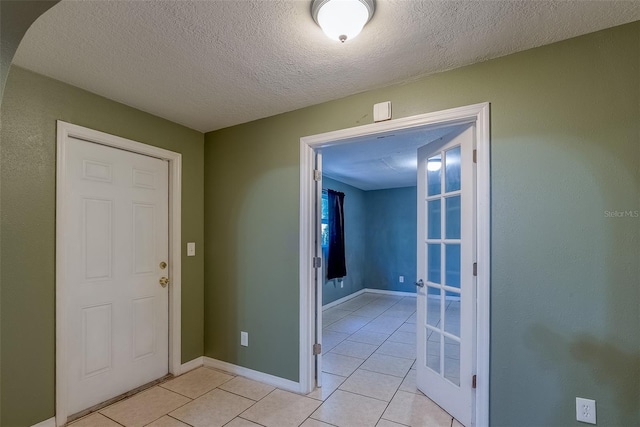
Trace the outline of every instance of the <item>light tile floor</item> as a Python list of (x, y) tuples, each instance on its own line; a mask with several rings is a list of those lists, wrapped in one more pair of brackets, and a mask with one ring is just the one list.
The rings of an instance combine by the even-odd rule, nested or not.
[[(415, 381), (415, 318), (415, 298), (366, 293), (323, 312), (323, 386), (305, 397), (245, 378), (213, 369), (202, 367), (153, 387), (71, 423), (69, 427), (134, 427), (138, 426), (173, 427), (249, 427), (253, 426), (278, 427), (298, 426), (307, 427), (337, 426), (342, 427), (440, 426), (445, 427), (459, 426), (459, 422), (416, 389)], [(455, 350), (444, 354), (453, 358)], [(450, 311), (455, 314), (455, 303)], [(445, 314), (448, 319), (449, 305)]]

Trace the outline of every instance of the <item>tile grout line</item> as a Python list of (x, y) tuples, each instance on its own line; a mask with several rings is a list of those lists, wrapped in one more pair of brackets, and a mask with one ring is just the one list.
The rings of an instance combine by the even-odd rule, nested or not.
[[(236, 419), (241, 419), (255, 424), (263, 427), (267, 427), (263, 424), (261, 424), (251, 420), (241, 417), (241, 413), (240, 415), (238, 415), (227, 423), (223, 425), (226, 426), (228, 425)], [(249, 409), (248, 407), (247, 410)]]
[[(149, 423), (145, 424), (145, 426), (156, 421), (165, 416), (169, 416), (172, 418), (176, 418), (169, 415), (170, 412), (173, 412), (183, 407), (184, 406), (189, 404), (195, 400), (189, 397), (176, 392), (174, 392), (171, 390), (166, 389), (164, 390), (170, 391), (174, 393), (189, 399), (189, 401), (173, 409), (169, 412), (168, 412), (153, 420)], [(184, 421), (180, 420), (178, 421), (182, 422)]]
[[(170, 415), (171, 414), (166, 414), (166, 416), (173, 419), (178, 421), (179, 422), (187, 425), (191, 427), (195, 427), (193, 425), (186, 422), (175, 417)], [(180, 408), (175, 408), (178, 409)]]
[[(378, 424), (384, 415), (393, 400), (397, 394), (404, 381), (404, 380), (409, 373), (411, 369), (411, 366), (409, 369), (402, 379), (401, 383), (400, 384), (393, 394), (393, 395), (385, 407), (385, 409), (383, 410), (381, 415), (376, 423), (377, 424)], [(381, 346), (389, 340), (389, 338), (402, 326), (400, 326), (394, 330), (385, 341), (384, 340), (382, 344), (379, 345)], [(403, 326), (406, 322), (406, 319), (404, 323), (403, 321)], [(409, 318), (411, 317), (410, 315)]]
[(101, 413), (102, 412), (97, 412), (97, 414), (99, 414), (112, 421), (121, 426), (125, 427), (125, 425), (106, 415)]
[[(189, 399), (189, 401), (173, 409), (169, 412), (164, 414), (151, 422), (152, 423), (156, 421), (165, 416), (175, 419), (182, 423), (186, 424), (192, 427), (192, 425), (169, 414), (189, 404), (202, 397), (208, 393), (214, 390), (220, 388), (217, 386), (194, 398), (185, 395), (176, 391), (164, 387), (160, 384), (159, 386), (165, 390), (171, 392)], [(230, 381), (236, 377), (235, 375), (228, 373), (224, 373), (233, 377), (219, 385), (221, 385), (225, 384)], [(204, 366), (200, 368), (208, 368)], [(178, 376), (174, 378), (179, 378)], [(189, 372), (196, 371), (194, 370)]]
[[(388, 403), (382, 400), (352, 392), (340, 389), (341, 386), (348, 381), (355, 372), (359, 369), (368, 370), (360, 367), (375, 353), (385, 343), (386, 343), (393, 334), (398, 331), (398, 329), (404, 325), (409, 318), (413, 315), (413, 313), (404, 320), (400, 326), (399, 326), (392, 332), (389, 335), (381, 344), (377, 346), (376, 350), (361, 363), (349, 376), (347, 376), (345, 380), (323, 401), (323, 405), (326, 400), (327, 400), (338, 390), (360, 396), (371, 398), (386, 403), (385, 409), (382, 412), (380, 416), (376, 422), (377, 425), (384, 415), (391, 402), (395, 397), (406, 377), (409, 373), (412, 367), (410, 367), (403, 377), (393, 376), (397, 378), (403, 378), (400, 384), (393, 394)], [(381, 316), (387, 311), (403, 299), (401, 299), (391, 306), (384, 311), (379, 315), (357, 330), (349, 335), (350, 336), (362, 330), (365, 326)], [(347, 337), (335, 346), (334, 348), (341, 344), (342, 342), (347, 341), (349, 337)], [(361, 307), (362, 308), (366, 307), (369, 303)], [(339, 354), (338, 352), (333, 354)], [(376, 372), (374, 371), (368, 371), (371, 372)], [(394, 355), (390, 357), (395, 357)], [(405, 360), (410, 360), (409, 358)], [(386, 374), (392, 376), (394, 375)], [(324, 332), (324, 326), (323, 329)]]
[(258, 423), (258, 422), (250, 420), (246, 418), (241, 417), (241, 415), (239, 415), (235, 418), (239, 418), (250, 422), (258, 425), (263, 427), (267, 427), (266, 425)]
[[(411, 318), (418, 311), (415, 311), (410, 315), (403, 321), (402, 325), (398, 326), (394, 331), (390, 333), (388, 337), (379, 345), (377, 350), (373, 352), (370, 356), (365, 359), (365, 363), (374, 353), (375, 355), (378, 349), (384, 344), (388, 341), (391, 342), (396, 342), (389, 339), (405, 324), (407, 324), (407, 320)], [(335, 346), (332, 349), (336, 347), (345, 341), (349, 341), (349, 337), (362, 330), (365, 326), (373, 321), (378, 318), (384, 315), (383, 314), (403, 300), (401, 299), (395, 303), (388, 308), (379, 315), (341, 341)], [(414, 358), (414, 362), (405, 375), (404, 374), (403, 380), (400, 385), (395, 391), (393, 396), (385, 408), (381, 416), (378, 420), (383, 419), (382, 417), (393, 399), (396, 396), (408, 374), (409, 374), (415, 363), (416, 359)], [(356, 370), (361, 369), (368, 370), (364, 368), (361, 368), (362, 364), (355, 369), (336, 390), (340, 389), (340, 386), (349, 380), (350, 377), (354, 374)], [(451, 427), (453, 426), (453, 422), (455, 418), (447, 412), (447, 413), (451, 418)], [(371, 303), (366, 304), (353, 312), (352, 313), (365, 307)], [(388, 356), (401, 358), (406, 359), (406, 358), (396, 356), (392, 355), (387, 355)], [(331, 395), (335, 392), (335, 390), (327, 397), (327, 401)], [(361, 394), (351, 392), (350, 393), (359, 395)], [(372, 398), (371, 396), (366, 396), (362, 395), (360, 396), (368, 397)], [(417, 328), (417, 323), (413, 323), (415, 326)], [(340, 391), (347, 392), (346, 390), (342, 390)], [(437, 403), (436, 405), (442, 409)], [(437, 322), (440, 323), (441, 319)], [(337, 309), (340, 306), (336, 306)], [(356, 342), (355, 340), (350, 342)], [(333, 354), (339, 354), (338, 352)], [(384, 355), (383, 353), (377, 353)], [(374, 370), (369, 372), (375, 372)], [(396, 317), (394, 316), (388, 316), (391, 317)], [(368, 344), (367, 342), (363, 344)], [(407, 344), (406, 342), (402, 344)], [(411, 360), (410, 358), (406, 360)], [(400, 378), (399, 376), (395, 378)], [(324, 332), (324, 326), (323, 329)], [(344, 310), (347, 311), (349, 310)], [(389, 375), (391, 374), (386, 374)], [(412, 393), (415, 394), (417, 393)], [(379, 400), (381, 399), (376, 399)], [(387, 420), (390, 421), (392, 420)], [(394, 422), (396, 421), (391, 421)]]
[[(275, 388), (265, 395), (262, 399), (261, 399), (257, 401), (253, 401), (255, 402), (250, 406), (244, 410), (239, 414), (235, 417), (242, 417), (240, 416), (253, 407), (258, 403), (276, 391), (281, 389)], [(246, 419), (248, 421), (253, 422), (255, 421), (253, 421)]]

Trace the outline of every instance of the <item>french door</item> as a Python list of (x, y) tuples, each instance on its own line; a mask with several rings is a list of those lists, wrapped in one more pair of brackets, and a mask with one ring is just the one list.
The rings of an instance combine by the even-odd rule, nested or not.
[(475, 345), (476, 339), (475, 312), (476, 296), (474, 270), (476, 239), (475, 187), (476, 182), (473, 158), (475, 125), (470, 125), (462, 131), (457, 131), (418, 149), (418, 181), (417, 188), (418, 200), (417, 279), (417, 387), (452, 415), (465, 426), (472, 426), (474, 402)]

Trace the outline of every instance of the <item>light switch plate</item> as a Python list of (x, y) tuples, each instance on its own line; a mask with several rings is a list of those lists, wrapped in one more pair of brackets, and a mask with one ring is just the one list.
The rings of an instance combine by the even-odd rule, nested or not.
[(187, 245), (187, 256), (195, 256), (196, 254), (195, 242), (188, 242)]

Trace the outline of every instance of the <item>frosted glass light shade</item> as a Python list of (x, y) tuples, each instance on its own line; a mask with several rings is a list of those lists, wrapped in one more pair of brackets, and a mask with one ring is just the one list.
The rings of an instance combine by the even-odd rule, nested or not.
[(360, 33), (364, 26), (371, 18), (374, 12), (374, 4), (373, 0), (314, 0), (312, 4), (312, 15), (315, 20), (329, 38), (343, 42), (354, 38)]
[(429, 159), (427, 165), (427, 169), (430, 171), (439, 171), (441, 168), (441, 163), (440, 159)]

